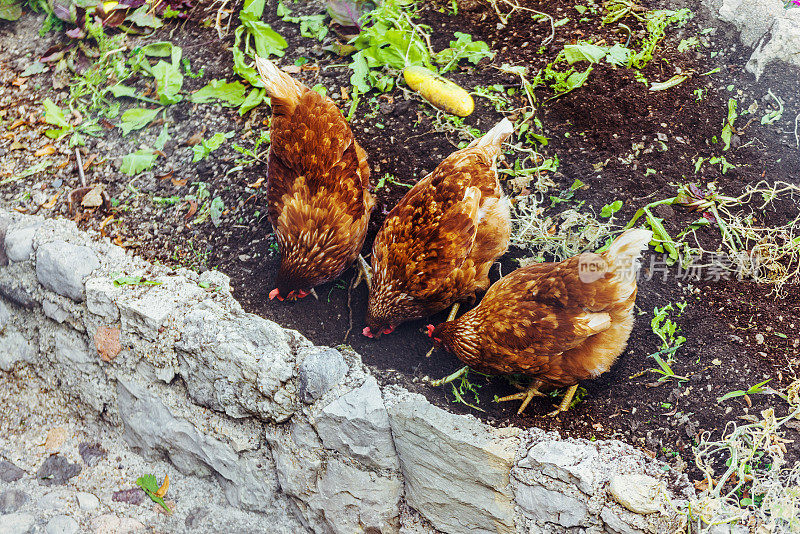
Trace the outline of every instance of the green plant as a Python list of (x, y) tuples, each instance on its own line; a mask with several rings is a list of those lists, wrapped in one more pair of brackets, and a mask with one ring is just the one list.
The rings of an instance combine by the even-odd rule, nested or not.
[[(270, 130), (266, 129), (261, 131), (258, 137), (254, 140), (252, 149), (245, 148), (238, 144), (234, 143), (230, 144), (232, 148), (244, 156), (244, 157), (236, 160), (236, 164), (242, 166), (249, 166), (257, 162), (266, 163), (264, 158), (269, 149), (270, 139)], [(266, 144), (266, 148), (261, 149), (263, 144)]]
[(351, 41), (356, 50), (349, 65), (352, 71), (351, 83), (362, 95), (373, 89), (383, 92), (391, 90), (395, 84), (395, 80), (403, 69), (409, 66), (422, 66), (435, 71), (434, 63), (443, 65), (441, 73), (455, 68), (461, 59), (477, 64), (482, 58), (495, 56), (486, 43), (481, 41), (473, 41), (470, 35), (456, 31), (454, 41), (450, 41), (450, 47), (437, 53), (432, 48), (430, 42), (430, 28), (413, 22), (418, 15), (418, 9), (414, 0), (384, 0), (376, 9), (363, 16), (364, 27), (358, 36)]
[(150, 474), (147, 474), (136, 480), (136, 484), (141, 487), (150, 498), (164, 508), (169, 513), (173, 513), (163, 500), (163, 496), (166, 492), (169, 482), (168, 476), (165, 478), (165, 482), (160, 487), (155, 476)]
[[(783, 432), (788, 423), (800, 418), (800, 405), (796, 396), (800, 383), (796, 380), (787, 390), (790, 408), (786, 416), (778, 418), (773, 407), (760, 412), (761, 419), (753, 418), (753, 422), (741, 425), (732, 421), (728, 423), (719, 439), (713, 439), (710, 431), (703, 432), (697, 445), (693, 449), (695, 466), (703, 473), (702, 489), (682, 511), (700, 533), (710, 526), (758, 524), (766, 532), (779, 532), (792, 533), (800, 531), (800, 467), (797, 461), (787, 465), (787, 444), (792, 442), (785, 438)], [(719, 466), (722, 460), (725, 467), (720, 471)]]
[(771, 388), (762, 387), (772, 380), (771, 378), (752, 386), (745, 390), (738, 390), (729, 392), (718, 398), (717, 401), (719, 403), (732, 398), (742, 397), (748, 395), (768, 393), (772, 392)]
[(193, 154), (192, 163), (195, 163), (206, 158), (214, 151), (221, 147), (227, 139), (230, 139), (236, 133), (232, 131), (225, 133), (215, 133), (211, 138), (202, 140), (201, 142), (190, 148)]
[(300, 25), (300, 32), (302, 36), (315, 39), (321, 42), (327, 35), (329, 30), (325, 22), (326, 14), (295, 16), (291, 16), (291, 11), (282, 1), (278, 1), (277, 16), (281, 17), (283, 21), (298, 24)]
[(384, 176), (379, 179), (375, 187), (376, 190), (379, 190), (384, 187), (387, 183), (408, 188), (412, 188), (414, 184), (407, 184), (401, 182), (395, 177), (389, 173), (385, 173)]

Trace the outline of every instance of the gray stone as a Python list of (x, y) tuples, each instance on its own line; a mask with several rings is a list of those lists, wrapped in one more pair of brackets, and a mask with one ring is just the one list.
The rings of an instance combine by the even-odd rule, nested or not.
[(343, 454), (357, 459), (369, 466), (380, 469), (399, 469), (399, 464), (393, 442), (388, 414), (384, 405), (382, 395), (375, 378), (370, 375), (361, 387), (353, 390), (327, 405), (316, 419), (315, 426), (325, 448), (336, 450)]
[(65, 485), (69, 479), (77, 475), (82, 471), (82, 467), (78, 464), (69, 462), (69, 460), (59, 454), (54, 454), (47, 458), (37, 472), (36, 477), (41, 485), (49, 486), (54, 485)]
[(608, 506), (604, 506), (600, 514), (601, 519), (603, 520), (606, 531), (610, 534), (647, 534), (643, 530), (633, 527), (625, 522)]
[(50, 511), (58, 511), (65, 510), (69, 507), (70, 503), (74, 502), (74, 495), (72, 491), (67, 489), (58, 489), (47, 493), (38, 499), (37, 503), (37, 507), (43, 510)]
[(5, 252), (5, 239), (8, 227), (12, 221), (6, 217), (0, 217), (0, 267), (4, 267), (8, 265), (9, 261), (7, 256)]
[(100, 364), (100, 360), (86, 342), (85, 336), (64, 327), (60, 327), (55, 334), (54, 349), (49, 356), (62, 372), (59, 377), (63, 389), (81, 398), (83, 407), (89, 407), (97, 413), (101, 413), (106, 405), (115, 404), (113, 387), (106, 377), (105, 371)]
[(112, 280), (108, 277), (104, 276), (98, 277), (91, 277), (86, 280), (85, 287), (86, 301), (87, 309), (92, 313), (100, 316), (110, 322), (115, 322), (119, 319), (120, 313), (116, 303), (115, 302), (122, 290), (118, 287), (115, 287)]
[(580, 490), (588, 495), (593, 495), (598, 472), (593, 468), (592, 462), (597, 458), (597, 450), (591, 446), (557, 440), (550, 440), (535, 444), (528, 452), (527, 456), (518, 463), (519, 467), (538, 469), (547, 476), (558, 479), (570, 484), (575, 484)]
[[(278, 488), (274, 473), (268, 470), (271, 463), (237, 454), (230, 446), (199, 430), (188, 421), (177, 417), (165, 406), (160, 397), (168, 395), (166, 385), (153, 392), (138, 384), (127, 380), (119, 380), (117, 388), (119, 399), (120, 416), (125, 428), (123, 438), (132, 447), (153, 458), (167, 457), (182, 474), (202, 476), (215, 474), (225, 489), (225, 494), (230, 504), (256, 511), (267, 511), (274, 500)], [(197, 417), (202, 417), (197, 409)]]
[(99, 498), (92, 494), (87, 492), (78, 492), (76, 496), (77, 501), (79, 506), (81, 510), (90, 511), (96, 510), (99, 506), (100, 503)]
[(746, 66), (747, 70), (753, 73), (757, 80), (771, 62), (785, 62), (793, 65), (800, 66), (800, 55), (798, 51), (800, 47), (800, 9), (790, 8), (783, 11), (774, 21), (768, 34), (769, 38), (766, 42), (762, 41), (753, 53)]
[(360, 470), (339, 460), (330, 460), (325, 473), (319, 483), (318, 491), (310, 500), (310, 505), (322, 512), (326, 524), (336, 534), (349, 534), (358, 532), (373, 533), (397, 532), (399, 528), (399, 509), (398, 504), (403, 486), (401, 480), (395, 476), (381, 476), (377, 474)]
[(10, 489), (0, 493), (0, 514), (5, 514), (15, 512), (26, 503), (29, 499), (28, 495), (23, 491), (15, 489)]
[(78, 451), (82, 459), (88, 466), (92, 467), (107, 456), (107, 453), (100, 444), (92, 444), (85, 442), (81, 442), (78, 446)]
[(422, 514), (438, 529), (452, 534), (469, 533), (484, 533), (503, 534), (516, 532), (513, 519), (514, 509), (509, 483), (509, 474), (519, 442), (517, 428), (494, 429), (471, 417), (452, 414), (432, 405), (420, 395), (388, 388), (383, 391), (406, 488), (406, 500), (410, 506)]
[(26, 534), (32, 531), (34, 523), (34, 518), (32, 515), (24, 513), (14, 513), (11, 514), (0, 516), (0, 534)]
[(520, 507), (541, 524), (553, 522), (567, 528), (582, 526), (587, 526), (591, 523), (587, 505), (579, 499), (555, 490), (551, 490), (539, 485), (531, 486), (523, 485), (517, 489), (516, 500)]
[(320, 398), (335, 385), (339, 383), (347, 373), (348, 367), (342, 355), (338, 350), (330, 348), (315, 347), (304, 351), (308, 354), (300, 361), (298, 368), (298, 395), (304, 403), (310, 404)]
[(18, 467), (12, 463), (5, 460), (0, 460), (0, 481), (7, 483), (13, 482), (18, 480), (24, 476), (25, 471)]
[(276, 475), (282, 491), (291, 496), (302, 501), (307, 501), (309, 496), (316, 491), (316, 485), (323, 466), (322, 451), (322, 444), (313, 427), (303, 419), (295, 418), (289, 422), (281, 425), (269, 425), (266, 429), (266, 438), (270, 448), (275, 465)]
[(197, 531), (200, 526), (205, 518), (209, 513), (207, 509), (199, 507), (195, 507), (188, 512), (184, 521), (185, 526), (193, 531)]
[(180, 357), (180, 373), (184, 378), (190, 397), (198, 404), (237, 418), (254, 415), (277, 422), (286, 421), (298, 408), (294, 380), (296, 343), (309, 344), (304, 338), (293, 338), (277, 324), (252, 314), (229, 315), (218, 304), (207, 301), (194, 307), (186, 316), (180, 339), (175, 345)]
[(27, 290), (14, 280), (9, 281), (0, 281), (0, 295), (14, 303), (27, 309), (32, 309), (36, 306), (36, 302), (30, 295)]
[(42, 303), (42, 308), (45, 315), (51, 319), (61, 324), (65, 322), (70, 316), (69, 312), (54, 302), (47, 298), (45, 298)]
[(211, 288), (216, 288), (228, 293), (230, 292), (230, 278), (222, 272), (214, 270), (209, 270), (200, 274), (198, 282), (200, 284), (207, 285)]
[(142, 531), (146, 528), (142, 523), (134, 519), (124, 517), (120, 517), (114, 514), (107, 514), (94, 518), (91, 523), (94, 534), (133, 534), (133, 533)]
[(157, 280), (162, 284), (157, 286), (128, 288), (122, 295), (118, 302), (123, 331), (137, 333), (147, 340), (154, 341), (158, 338), (162, 328), (181, 306), (187, 306), (191, 303), (201, 299), (205, 294), (204, 290), (196, 285), (185, 280), (174, 277), (164, 277)]
[(661, 508), (663, 498), (661, 494), (661, 484), (659, 480), (651, 476), (640, 474), (618, 475), (611, 476), (608, 491), (614, 500), (632, 512), (643, 514), (657, 513)]
[(88, 247), (75, 245), (62, 241), (54, 241), (40, 246), (36, 253), (36, 274), (39, 281), (44, 287), (58, 294), (68, 297), (77, 302), (82, 302), (84, 298), (84, 280), (95, 270), (100, 267), (100, 263), (94, 251)]
[(45, 530), (46, 534), (74, 534), (78, 532), (79, 528), (78, 522), (73, 518), (66, 515), (57, 515), (50, 519), (47, 524)]
[(719, 10), (720, 17), (727, 22), (735, 23), (742, 30), (741, 39), (742, 43), (751, 49), (771, 27), (776, 16), (784, 11), (784, 0), (724, 0)]
[(36, 360), (37, 353), (28, 340), (21, 334), (15, 331), (0, 333), (0, 370), (8, 372), (12, 370), (18, 362), (31, 363)]
[(33, 253), (33, 242), (36, 231), (41, 224), (39, 223), (17, 229), (7, 230), (5, 238), (5, 251), (9, 260), (16, 262), (29, 261)]
[(6, 305), (0, 300), (0, 333), (2, 333), (7, 325), (11, 322), (11, 314)]

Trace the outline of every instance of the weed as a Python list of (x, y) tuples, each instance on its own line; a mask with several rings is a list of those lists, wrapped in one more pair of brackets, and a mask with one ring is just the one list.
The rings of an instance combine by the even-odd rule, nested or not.
[[(786, 465), (787, 444), (792, 442), (783, 437), (782, 432), (787, 423), (800, 417), (800, 405), (794, 397), (787, 395), (790, 400), (789, 414), (779, 418), (772, 407), (761, 412), (761, 419), (745, 425), (728, 422), (719, 440), (713, 440), (709, 431), (704, 432), (693, 451), (697, 468), (704, 474), (701, 492), (683, 511), (699, 531), (717, 525), (759, 525), (764, 532), (799, 532), (800, 526), (800, 464)], [(723, 473), (718, 473), (714, 466), (719, 465), (720, 459), (725, 459)], [(795, 381), (787, 390), (788, 395), (800, 385), (800, 381)]]

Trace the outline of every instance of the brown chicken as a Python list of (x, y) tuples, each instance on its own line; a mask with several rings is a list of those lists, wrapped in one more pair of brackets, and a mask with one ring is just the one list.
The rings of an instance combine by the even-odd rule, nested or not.
[(372, 251), (372, 276), (364, 335), (372, 337), (391, 332), (399, 324), (405, 321), (429, 316), (461, 301), (474, 300), (476, 291), (484, 291), (489, 287), (488, 271), (495, 260), (507, 250), (510, 231), (509, 204), (498, 181), (496, 163), (503, 141), (514, 131), (511, 122), (505, 119), (484, 136), (446, 158), (436, 169), (413, 187), (388, 215), (375, 240)]
[[(633, 325), (633, 309), (637, 291), (636, 279), (639, 267), (639, 257), (650, 241), (653, 232), (636, 228), (622, 234), (602, 254), (584, 253), (561, 262), (536, 264), (519, 269), (501, 279), (490, 288), (479, 305), (455, 320), (428, 327), (429, 335), (470, 367), (487, 374), (504, 374), (523, 373), (535, 379), (527, 391), (500, 400), (523, 399), (520, 414), (542, 386), (557, 387), (571, 386), (555, 414), (568, 408), (580, 380), (596, 377), (609, 369), (625, 348)], [(450, 381), (459, 375), (455, 373), (445, 380)]]
[(269, 294), (270, 298), (301, 298), (312, 292), (314, 287), (334, 279), (353, 263), (363, 244), (371, 211), (376, 201), (368, 191), (370, 174), (365, 152), (355, 140), (348, 124), (332, 100), (296, 81), (267, 60), (257, 57), (256, 65), (271, 101), (272, 111), (267, 193), (268, 212), (281, 252), (281, 260), (275, 289)]

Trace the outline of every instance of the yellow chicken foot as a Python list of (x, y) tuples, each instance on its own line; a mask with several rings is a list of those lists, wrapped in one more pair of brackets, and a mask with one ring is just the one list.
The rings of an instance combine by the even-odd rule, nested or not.
[(430, 382), (431, 386), (436, 387), (446, 384), (460, 377), (468, 371), (468, 366), (465, 366), (450, 375), (438, 380), (434, 380)]
[(558, 408), (547, 415), (552, 417), (557, 415), (562, 412), (566, 412), (569, 408), (572, 401), (579, 385), (575, 384), (568, 389), (563, 398)]
[(504, 397), (498, 399), (498, 402), (516, 400), (523, 400), (523, 401), (516, 414), (521, 414), (535, 396), (547, 396), (538, 390), (542, 386), (543, 382), (537, 379), (529, 388), (522, 392)]
[[(448, 322), (454, 320), (460, 306), (461, 305), (457, 302), (453, 304), (447, 319)], [(434, 351), (436, 347), (434, 346), (426, 353), (425, 357), (427, 358), (431, 356)]]
[(372, 269), (363, 257), (362, 255), (359, 255), (357, 259), (358, 267), (358, 272), (356, 280), (354, 284), (353, 283), (353, 288), (358, 287), (363, 280), (369, 290), (371, 288), (372, 276)]

